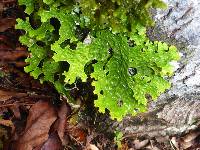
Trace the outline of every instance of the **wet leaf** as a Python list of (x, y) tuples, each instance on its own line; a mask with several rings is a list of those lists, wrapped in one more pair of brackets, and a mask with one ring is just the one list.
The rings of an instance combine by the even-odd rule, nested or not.
[(40, 150), (61, 150), (62, 148), (62, 144), (57, 134), (51, 134), (48, 139), (45, 143), (41, 148)]
[(52, 105), (51, 106), (48, 102), (40, 101), (35, 104), (35, 105), (31, 107), (27, 121), (26, 127), (24, 132), (17, 142), (17, 150), (32, 150), (33, 148), (38, 146), (45, 142), (48, 138), (48, 133), (51, 126), (56, 119), (57, 117), (56, 113)]
[(65, 138), (65, 132), (67, 124), (67, 117), (71, 114), (71, 110), (70, 106), (65, 104), (64, 102), (60, 108), (59, 107), (58, 116), (59, 118), (56, 122), (56, 129), (59, 136), (61, 140), (63, 145), (65, 145), (67, 142)]

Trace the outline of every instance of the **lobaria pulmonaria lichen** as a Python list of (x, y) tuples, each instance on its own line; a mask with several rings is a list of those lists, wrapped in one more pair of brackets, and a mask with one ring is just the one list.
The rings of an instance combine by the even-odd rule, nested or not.
[(52, 82), (60, 93), (66, 94), (65, 84), (73, 84), (79, 77), (84, 83), (89, 75), (94, 79), (92, 84), (95, 88), (94, 92), (99, 97), (95, 102), (95, 106), (98, 107), (100, 112), (104, 112), (106, 108), (110, 111), (111, 117), (120, 120), (127, 114), (135, 115), (136, 113), (145, 111), (147, 103), (146, 94), (151, 95), (152, 99), (156, 99), (160, 94), (170, 87), (170, 83), (164, 77), (173, 75), (173, 68), (170, 64), (171, 61), (180, 59), (175, 46), (169, 46), (165, 43), (156, 41), (150, 41), (146, 35), (146, 30), (145, 26), (150, 25), (153, 23), (149, 14), (148, 9), (154, 7), (165, 7), (164, 3), (158, 0), (61, 0), (19, 0), (19, 4), (27, 6), (25, 12), (29, 15), (25, 20), (17, 19), (16, 29), (24, 29), (26, 34), (20, 37), (21, 43), (27, 46), (30, 52), (30, 57), (25, 60), (29, 65), (25, 67), (25, 71), (30, 73), (33, 77), (41, 80), (41, 82), (48, 81)]

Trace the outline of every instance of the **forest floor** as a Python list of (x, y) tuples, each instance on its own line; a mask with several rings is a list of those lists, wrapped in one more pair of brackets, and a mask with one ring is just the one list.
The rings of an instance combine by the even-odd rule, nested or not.
[(24, 14), (23, 9), (18, 7), (16, 0), (2, 0), (0, 3), (0, 149), (9, 150), (59, 150), (63, 149), (68, 150), (91, 150), (96, 150), (100, 149), (111, 150), (119, 149), (126, 150), (144, 149), (151, 150), (171, 150), (186, 149), (191, 150), (200, 148), (200, 129), (181, 135), (175, 135), (171, 136), (148, 138), (150, 137), (138, 137), (135, 135), (127, 137), (120, 132), (116, 132), (117, 126), (117, 122), (110, 120), (108, 114), (100, 114), (93, 105), (92, 98), (94, 96), (91, 89), (90, 83), (78, 83), (76, 88), (71, 91), (71, 95), (75, 99), (76, 103), (73, 107), (68, 104), (67, 98), (58, 94), (51, 85), (47, 83), (41, 84), (39, 81), (35, 80), (23, 71), (23, 67), (26, 66), (25, 59), (29, 54), (26, 47), (20, 44), (18, 40), (23, 31), (15, 30), (16, 18), (25, 18), (26, 15)]

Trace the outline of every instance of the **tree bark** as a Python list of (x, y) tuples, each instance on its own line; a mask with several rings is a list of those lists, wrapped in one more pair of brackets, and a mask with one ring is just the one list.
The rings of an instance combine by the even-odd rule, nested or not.
[(150, 102), (149, 107), (149, 111), (136, 117), (126, 117), (120, 125), (121, 130), (128, 136), (136, 135), (143, 136), (150, 136), (150, 137), (180, 134), (196, 128), (199, 126), (200, 122), (200, 64), (200, 1), (194, 0), (163, 0), (168, 4), (168, 9), (164, 10), (152, 10), (156, 24), (155, 27), (149, 29), (148, 32), (149, 37), (153, 40), (157, 40), (164, 41), (170, 44), (176, 45), (180, 51), (181, 59), (178, 63), (171, 62), (175, 67), (175, 72), (174, 76), (170, 80), (172, 87), (168, 91), (160, 96), (156, 102)]

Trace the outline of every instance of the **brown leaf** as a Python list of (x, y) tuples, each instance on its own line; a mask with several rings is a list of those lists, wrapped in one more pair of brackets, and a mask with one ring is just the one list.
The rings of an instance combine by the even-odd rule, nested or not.
[(48, 139), (41, 148), (40, 150), (61, 150), (62, 148), (62, 144), (57, 134), (53, 133), (55, 134), (51, 134)]
[(26, 127), (24, 133), (19, 139), (17, 142), (16, 150), (32, 150), (33, 148), (38, 146), (45, 142), (48, 138), (48, 133), (51, 126), (56, 119), (57, 117), (55, 110), (52, 105), (51, 106), (48, 102), (40, 101), (35, 104), (35, 105), (31, 107), (27, 121)]
[(12, 111), (15, 117), (15, 118), (20, 119), (21, 117), (19, 106), (17, 103), (16, 105), (14, 105), (11, 107), (10, 108)]
[(64, 145), (68, 142), (65, 140), (65, 132), (67, 124), (67, 118), (71, 113), (71, 109), (69, 105), (65, 105), (67, 104), (63, 102), (63, 103), (58, 112), (58, 116), (59, 118), (56, 122), (56, 129), (59, 136), (61, 140), (63, 145)]
[(197, 139), (199, 139), (200, 132), (197, 130), (194, 131), (191, 131), (191, 132), (187, 134), (182, 137), (181, 136), (180, 144), (181, 148), (186, 149), (195, 149), (196, 145), (197, 147), (199, 142), (197, 142)]
[(25, 51), (16, 50), (10, 51), (2, 51), (4, 50), (0, 51), (0, 60), (3, 60), (14, 61), (20, 58), (26, 58), (28, 55), (29, 54)]
[(183, 137), (183, 141), (185, 142), (189, 142), (193, 140), (199, 136), (200, 134), (200, 132), (196, 131), (192, 131), (194, 132), (191, 132)]
[(12, 27), (15, 25), (16, 21), (14, 18), (4, 18), (0, 20), (0, 32), (3, 32)]
[(7, 36), (2, 34), (1, 36), (0, 34), (0, 42), (1, 40), (0, 49), (2, 51), (9, 51), (10, 49), (10, 51), (15, 49), (16, 45), (16, 43), (12, 41), (11, 41), (10, 37)]
[(8, 100), (13, 97), (17, 97), (18, 98), (27, 96), (27, 94), (25, 93), (21, 93), (9, 91), (0, 90), (0, 101), (4, 101)]
[(86, 137), (87, 139), (87, 133), (82, 129), (80, 128), (82, 127), (77, 127), (76, 126), (72, 127), (72, 128), (68, 130), (69, 135), (73, 137), (75, 140), (76, 138), (76, 141), (85, 143), (87, 141)]

